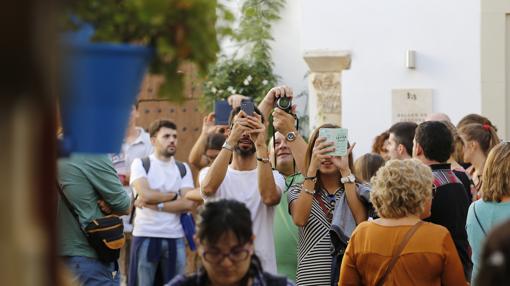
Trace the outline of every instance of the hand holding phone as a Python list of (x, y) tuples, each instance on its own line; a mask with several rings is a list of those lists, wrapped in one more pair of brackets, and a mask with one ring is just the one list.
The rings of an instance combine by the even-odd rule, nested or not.
[(228, 125), (229, 121), (230, 114), (232, 110), (232, 108), (227, 101), (223, 100), (217, 100), (215, 103), (215, 125)]
[(245, 101), (241, 102), (241, 109), (245, 114), (249, 116), (253, 116), (254, 110), (254, 106), (253, 102), (249, 101)]

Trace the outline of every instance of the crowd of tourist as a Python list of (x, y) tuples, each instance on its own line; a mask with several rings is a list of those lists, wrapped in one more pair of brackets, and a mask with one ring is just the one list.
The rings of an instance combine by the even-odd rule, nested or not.
[[(59, 230), (59, 255), (77, 281), (83, 285), (281, 285), (478, 285), (510, 285), (510, 144), (498, 137), (496, 127), (484, 116), (469, 113), (455, 125), (445, 113), (429, 114), (423, 123), (397, 122), (374, 138), (372, 152), (356, 156), (356, 143), (348, 142), (346, 156), (334, 156), (335, 143), (320, 135), (320, 129), (341, 127), (330, 123), (319, 126), (306, 139), (296, 127), (295, 105), (285, 109), (276, 103), (282, 98), (293, 100), (292, 90), (284, 85), (271, 89), (260, 103), (248, 112), (243, 105), (251, 99), (235, 94), (228, 99), (232, 107), (228, 125), (215, 125), (215, 113), (210, 113), (203, 120), (202, 132), (191, 150), (187, 162), (179, 162), (175, 157), (178, 146), (178, 128), (172, 121), (162, 119), (154, 121), (147, 130), (137, 127), (138, 105), (134, 107), (121, 153), (106, 155), (72, 155), (58, 161), (60, 198), (57, 221)], [(122, 216), (125, 233), (119, 260), (104, 261), (84, 229), (91, 221), (107, 215)]]

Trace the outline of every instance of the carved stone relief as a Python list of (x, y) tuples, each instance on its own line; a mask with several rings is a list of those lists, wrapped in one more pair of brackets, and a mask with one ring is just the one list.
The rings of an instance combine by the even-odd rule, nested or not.
[(336, 124), (341, 126), (342, 111), (341, 90), (341, 71), (350, 67), (350, 53), (339, 51), (311, 51), (304, 54), (304, 58), (310, 68), (309, 87), (309, 109), (310, 127), (315, 128), (325, 123), (329, 123)]

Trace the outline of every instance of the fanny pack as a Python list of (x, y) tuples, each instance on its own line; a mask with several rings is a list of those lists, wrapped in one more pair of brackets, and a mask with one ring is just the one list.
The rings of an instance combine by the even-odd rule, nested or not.
[(110, 215), (94, 219), (83, 228), (79, 220), (79, 217), (75, 209), (65, 195), (60, 184), (56, 183), (62, 199), (67, 207), (70, 211), (77, 222), (80, 229), (86, 238), (91, 247), (95, 250), (99, 260), (106, 263), (115, 261), (119, 258), (120, 250), (125, 243), (122, 219), (115, 215)]

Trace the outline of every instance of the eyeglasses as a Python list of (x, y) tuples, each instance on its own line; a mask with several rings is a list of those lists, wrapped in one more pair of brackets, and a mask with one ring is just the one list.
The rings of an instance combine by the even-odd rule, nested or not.
[(220, 263), (225, 259), (223, 258), (227, 257), (233, 262), (240, 262), (248, 258), (252, 251), (252, 249), (250, 248), (236, 248), (227, 253), (224, 253), (220, 251), (216, 250), (202, 251), (202, 256), (206, 262), (217, 264), (215, 263)]

